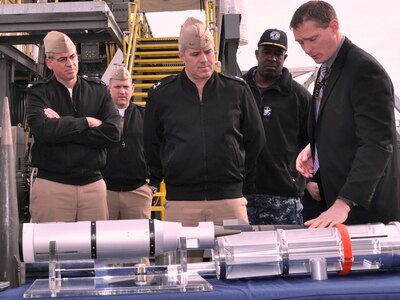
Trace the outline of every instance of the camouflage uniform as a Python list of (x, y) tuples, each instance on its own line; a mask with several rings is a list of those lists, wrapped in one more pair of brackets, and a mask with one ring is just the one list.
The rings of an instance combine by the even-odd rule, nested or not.
[(288, 197), (274, 196), (262, 194), (245, 195), (248, 202), (247, 207), (248, 215), (250, 224), (255, 225), (284, 224), (303, 225), (303, 218), (301, 212), (303, 208), (300, 197)]

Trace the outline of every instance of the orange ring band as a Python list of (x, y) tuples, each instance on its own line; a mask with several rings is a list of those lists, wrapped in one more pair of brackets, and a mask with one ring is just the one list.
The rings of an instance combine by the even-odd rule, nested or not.
[(336, 226), (340, 233), (343, 247), (343, 253), (344, 255), (343, 260), (343, 264), (342, 271), (338, 273), (341, 275), (347, 275), (350, 271), (352, 266), (353, 260), (352, 246), (349, 233), (346, 226), (342, 224), (337, 224), (334, 226)]

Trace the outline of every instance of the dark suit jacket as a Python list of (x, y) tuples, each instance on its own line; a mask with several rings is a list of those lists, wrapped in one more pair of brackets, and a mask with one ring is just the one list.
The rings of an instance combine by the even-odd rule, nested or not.
[(332, 66), (331, 72), (323, 92), (318, 120), (315, 121), (314, 105), (311, 105), (309, 124), (310, 139), (312, 146), (316, 143), (320, 165), (321, 182), (324, 193), (324, 198), (329, 208), (337, 198), (344, 198), (352, 201), (357, 204), (350, 212), (347, 224), (356, 224), (372, 222), (386, 222), (400, 219), (400, 203), (399, 160), (394, 117), (394, 91), (392, 83), (388, 75), (380, 64), (370, 55), (355, 45), (346, 38)]

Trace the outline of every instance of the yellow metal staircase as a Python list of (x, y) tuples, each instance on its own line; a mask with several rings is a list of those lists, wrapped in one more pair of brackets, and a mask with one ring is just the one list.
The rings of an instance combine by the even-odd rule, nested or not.
[(147, 91), (154, 83), (167, 76), (172, 74), (176, 74), (182, 70), (183, 64), (179, 58), (178, 43), (178, 37), (153, 38), (139, 38), (136, 45), (135, 56), (132, 69), (132, 77), (135, 83), (135, 92), (133, 93), (134, 101), (145, 101), (147, 97)]

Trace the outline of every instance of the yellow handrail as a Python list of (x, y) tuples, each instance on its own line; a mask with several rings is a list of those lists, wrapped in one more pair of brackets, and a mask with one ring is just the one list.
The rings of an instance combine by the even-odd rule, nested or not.
[(133, 12), (130, 5), (128, 15), (130, 16), (128, 21), (130, 25), (129, 35), (127, 43), (128, 47), (126, 50), (124, 47), (124, 61), (125, 65), (130, 72), (132, 72), (135, 55), (136, 47), (139, 37), (143, 37), (147, 38), (153, 36), (148, 22), (145, 13), (140, 13), (140, 0), (133, 2), (134, 7)]
[[(133, 3), (131, 4), (133, 5), (129, 7), (128, 14), (130, 27), (128, 41), (127, 45), (128, 45), (126, 52), (124, 50), (124, 52), (125, 58), (124, 56), (125, 65), (130, 72), (132, 72), (134, 53), (136, 46), (136, 41), (138, 30), (139, 25), (138, 18), (138, 13), (139, 9), (140, 1), (138, 1)], [(132, 11), (132, 7), (133, 6), (133, 13)]]
[(151, 32), (150, 26), (147, 20), (145, 13), (143, 13), (143, 19), (142, 24), (141, 37), (145, 38), (149, 38), (153, 37), (152, 30)]
[(126, 65), (128, 70), (132, 73), (133, 67), (133, 62), (134, 62), (136, 46), (138, 37), (138, 33), (141, 26), (139, 21), (138, 23), (138, 16), (136, 16), (135, 26), (134, 31), (133, 38), (133, 42), (131, 50), (129, 53), (128, 58), (127, 64)]
[[(219, 48), (218, 29), (217, 22), (216, 9), (215, 0), (207, 0), (205, 4), (205, 10), (206, 24), (208, 28), (209, 28), (213, 35), (214, 42), (215, 56), (215, 60), (217, 63), (218, 59)], [(216, 65), (216, 71), (220, 73), (220, 65), (218, 62)]]
[(163, 220), (165, 219), (165, 207), (164, 207), (166, 200), (166, 187), (164, 182), (163, 180), (160, 184), (160, 187), (158, 192), (153, 195), (155, 202), (154, 200), (154, 205), (152, 205), (151, 210), (153, 212), (160, 212), (160, 219)]

